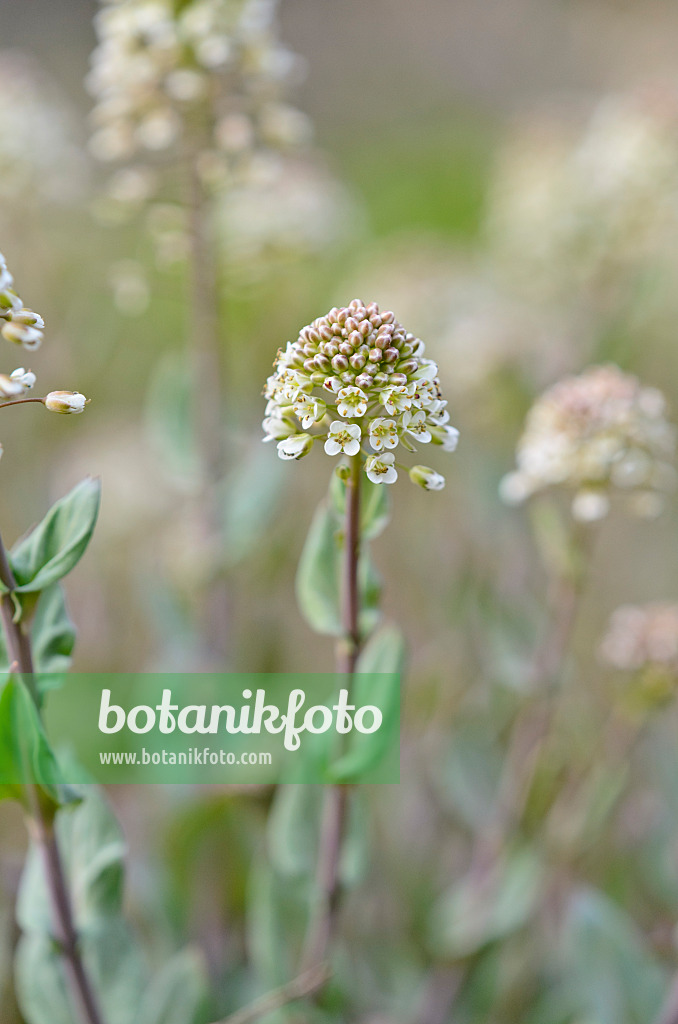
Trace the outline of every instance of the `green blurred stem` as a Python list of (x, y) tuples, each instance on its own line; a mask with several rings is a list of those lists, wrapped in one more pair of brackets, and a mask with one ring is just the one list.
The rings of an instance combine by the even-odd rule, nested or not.
[[(82, 1024), (104, 1024), (94, 992), (82, 960), (68, 887), (55, 831), (55, 810), (43, 798), (37, 785), (28, 785), (25, 790), (29, 809), (28, 830), (41, 853), (49, 893), (55, 940), (64, 959), (65, 972), (73, 1005)], [(30, 638), (16, 612), (11, 593), (3, 593), (0, 602), (2, 622), (12, 669), (23, 676), (37, 705), (37, 696), (33, 674), (34, 668)], [(16, 590), (16, 581), (0, 536), (0, 579), (9, 592)]]
[(664, 1003), (654, 1023), (655, 1024), (678, 1024), (678, 974), (674, 979), (670, 987)]
[(189, 210), (191, 317), (191, 352), (193, 393), (192, 398), (195, 427), (206, 479), (209, 484), (218, 479), (223, 469), (222, 404), (223, 399), (220, 351), (219, 308), (219, 294), (217, 274), (217, 262), (214, 246), (211, 205), (199, 175), (195, 158), (190, 167), (190, 199)]
[[(335, 784), (325, 789), (320, 829), (316, 881), (316, 898), (302, 952), (301, 971), (306, 972), (324, 962), (335, 929), (341, 894), (340, 867), (342, 841), (348, 805), (348, 786)], [(351, 472), (346, 484), (346, 496), (344, 542), (344, 559), (342, 577), (342, 613), (343, 635), (337, 646), (337, 671), (343, 677), (341, 685), (350, 694), (361, 644), (360, 629), (360, 603), (358, 579), (360, 548), (360, 513), (362, 457), (359, 453), (350, 460)]]

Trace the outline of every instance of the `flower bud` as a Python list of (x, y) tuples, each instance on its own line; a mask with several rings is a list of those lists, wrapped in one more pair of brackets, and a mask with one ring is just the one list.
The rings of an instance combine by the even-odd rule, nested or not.
[(38, 314), (26, 308), (22, 308), (17, 312), (13, 313), (12, 318), (13, 322), (29, 326), (32, 326), (40, 330), (44, 329), (45, 326), (43, 318)]
[(347, 481), (351, 475), (351, 467), (346, 463), (340, 463), (335, 469), (335, 473), (338, 478), (343, 481)]
[(413, 483), (417, 484), (427, 490), (440, 490), (444, 488), (445, 484), (445, 480), (443, 476), (432, 469), (422, 465), (416, 465), (409, 470), (409, 476)]
[(78, 414), (83, 412), (88, 401), (82, 393), (66, 391), (56, 391), (48, 393), (44, 401), (46, 408), (50, 411), (62, 414)]

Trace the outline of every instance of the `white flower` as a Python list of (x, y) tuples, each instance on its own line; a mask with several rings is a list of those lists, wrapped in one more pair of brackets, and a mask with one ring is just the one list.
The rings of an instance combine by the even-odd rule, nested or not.
[(300, 459), (311, 451), (313, 444), (313, 439), (308, 433), (303, 433), (291, 436), (279, 442), (277, 446), (278, 454), (281, 459), (286, 460)]
[(366, 472), (369, 479), (375, 484), (382, 483), (390, 484), (395, 482), (398, 475), (394, 465), (395, 458), (393, 454), (389, 453), (381, 455), (368, 456), (366, 462)]
[(332, 457), (342, 452), (349, 456), (354, 456), (360, 451), (361, 429), (358, 424), (347, 424), (337, 420), (331, 423), (328, 437), (324, 445), (325, 452)]
[(23, 390), (27, 391), (33, 388), (37, 379), (35, 373), (28, 371), (21, 367), (14, 370), (11, 375), (11, 379), (21, 385)]
[(338, 398), (337, 409), (340, 415), (349, 418), (360, 417), (364, 415), (367, 409), (367, 397), (361, 388), (354, 386), (350, 386), (341, 389), (338, 393), (337, 398)]
[(401, 385), (384, 389), (380, 394), (379, 399), (388, 413), (394, 414), (411, 410), (412, 402), (415, 387), (414, 383), (407, 385)]
[(370, 444), (373, 450), (378, 452), (384, 449), (394, 449), (398, 444), (398, 432), (395, 420), (381, 417), (378, 417), (370, 422)]
[(83, 412), (88, 401), (82, 393), (66, 391), (55, 391), (49, 393), (45, 398), (44, 403), (47, 409), (54, 412), (62, 414), (78, 414)]
[(43, 336), (40, 328), (23, 323), (13, 315), (11, 321), (4, 324), (0, 332), (5, 339), (13, 343), (22, 345), (25, 349), (34, 351), (40, 347)]
[(412, 414), (408, 412), (403, 414), (403, 425), (408, 433), (415, 437), (422, 443), (427, 443), (431, 441), (431, 434), (427, 428), (426, 417), (426, 412), (423, 410), (419, 410)]
[(415, 483), (427, 490), (442, 490), (445, 485), (445, 478), (440, 474), (428, 467), (421, 465), (415, 465), (409, 472), (410, 479)]
[(610, 507), (609, 497), (604, 492), (590, 489), (580, 491), (572, 501), (572, 514), (575, 519), (581, 522), (594, 522), (603, 519), (608, 514)]
[(271, 415), (265, 418), (262, 424), (263, 429), (266, 435), (263, 442), (269, 442), (273, 440), (280, 441), (285, 439), (296, 433), (296, 427), (281, 416)]
[(459, 436), (459, 431), (455, 428), (447, 425), (439, 426), (432, 423), (430, 431), (431, 439), (434, 444), (441, 445), (444, 451), (449, 452), (454, 452), (458, 446)]
[(327, 409), (326, 402), (303, 393), (298, 396), (294, 406), (294, 412), (299, 419), (304, 430), (308, 429), (316, 422), (322, 419)]
[(12, 379), (11, 377), (5, 374), (0, 374), (0, 400), (10, 400), (23, 395), (24, 389), (21, 383)]

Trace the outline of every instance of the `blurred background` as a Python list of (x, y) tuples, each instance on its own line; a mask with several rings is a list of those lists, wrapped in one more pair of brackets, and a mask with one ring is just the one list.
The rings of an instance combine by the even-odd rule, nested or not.
[[(498, 496), (530, 406), (547, 386), (592, 364), (611, 362), (663, 391), (674, 414), (678, 407), (678, 9), (668, 1), (600, 0), (374, 0), (369, 4), (282, 0), (279, 36), (304, 64), (292, 100), (314, 123), (313, 159), (299, 158), (283, 190), (262, 203), (235, 202), (223, 213), (227, 243), (220, 280), (231, 465), (218, 501), (225, 586), (223, 625), (230, 667), (242, 671), (309, 671), (332, 665), (331, 640), (310, 634), (292, 599), (297, 562), (314, 509), (328, 486), (329, 462), (319, 456), (282, 466), (272, 445), (261, 446), (262, 388), (277, 349), (315, 317), (357, 295), (391, 309), (437, 360), (453, 423), (462, 433), (458, 453), (431, 456), (448, 481), (442, 494), (426, 494), (402, 481), (394, 489), (392, 523), (375, 545), (387, 619), (399, 623), (408, 643), (401, 786), (369, 789), (360, 865), (343, 914), (338, 981), (317, 1019), (470, 1024), (648, 1024), (658, 1013), (678, 961), (678, 755), (672, 660), (624, 673), (608, 666), (599, 650), (610, 617), (619, 605), (678, 601), (678, 518), (674, 496), (656, 519), (638, 521), (616, 505), (596, 530), (570, 642), (560, 661), (561, 688), (547, 737), (529, 738), (544, 695), (533, 664), (554, 609), (560, 535), (549, 515), (505, 507)], [(2, 531), (10, 543), (87, 472), (103, 477), (102, 517), (89, 554), (68, 581), (69, 606), (79, 630), (75, 670), (104, 671), (187, 667), (195, 653), (193, 619), (215, 550), (201, 529), (176, 384), (176, 359), (187, 331), (186, 270), (170, 257), (172, 227), (162, 220), (153, 238), (133, 219), (118, 223), (101, 201), (107, 173), (88, 150), (90, 98), (84, 89), (97, 4), (83, 0), (3, 0), (0, 69), (0, 240), (22, 297), (47, 320), (46, 344), (30, 363), (46, 388), (76, 388), (93, 399), (85, 418), (54, 421), (31, 407), (2, 425)], [(277, 841), (266, 821), (274, 794), (167, 788), (109, 792), (129, 846), (127, 911), (153, 962), (188, 942), (202, 951), (221, 1014), (239, 1005), (253, 967), (264, 978), (276, 951), (266, 914), (253, 898), (265, 846)], [(18, 1024), (10, 974), (14, 895), (25, 849), (19, 810), (0, 807), (0, 978), (3, 1024)], [(531, 764), (504, 814), (507, 752)]]

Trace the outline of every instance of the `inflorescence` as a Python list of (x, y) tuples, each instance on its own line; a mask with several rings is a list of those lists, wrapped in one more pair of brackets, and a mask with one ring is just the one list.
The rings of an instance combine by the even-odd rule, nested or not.
[[(0, 319), (3, 323), (0, 332), (5, 339), (30, 351), (38, 349), (43, 339), (44, 321), (40, 315), (26, 308), (14, 289), (14, 281), (1, 252), (0, 254)], [(19, 366), (10, 375), (0, 374), (0, 405), (18, 404), (26, 401), (26, 395), (35, 385), (37, 376), (31, 371)], [(65, 414), (81, 413), (88, 401), (80, 392), (54, 391), (42, 398), (29, 399), (42, 404), (50, 411)]]
[[(354, 299), (347, 307), (336, 307), (301, 330), (298, 339), (277, 355), (274, 374), (268, 378), (265, 394), (268, 401), (263, 426), (267, 441), (275, 440), (281, 459), (298, 459), (309, 453), (316, 442), (321, 441), (327, 454), (353, 457), (363, 452), (366, 475), (374, 483), (394, 483), (398, 476), (394, 450), (399, 447), (414, 453), (417, 444), (434, 443), (450, 453), (457, 447), (458, 431), (450, 425), (446, 401), (442, 398), (436, 363), (424, 357), (424, 342), (405, 330), (391, 311), (381, 311), (378, 305)], [(441, 490), (445, 478), (427, 466), (416, 465), (409, 472), (411, 479), (428, 490)]]
[(95, 130), (90, 143), (93, 154), (102, 161), (127, 163), (111, 183), (111, 194), (124, 202), (144, 202), (156, 188), (146, 157), (183, 147), (191, 136), (200, 148), (198, 170), (206, 185), (219, 185), (248, 179), (253, 158), (262, 151), (276, 151), (299, 145), (309, 137), (309, 122), (303, 114), (281, 101), (280, 92), (296, 66), (296, 58), (275, 40), (276, 0), (105, 0), (95, 22), (99, 39), (87, 84), (97, 103), (92, 114)]
[(579, 376), (567, 377), (546, 391), (531, 408), (517, 452), (518, 469), (502, 480), (502, 497), (509, 503), (518, 504), (536, 493), (554, 487), (562, 487), (574, 491), (572, 513), (577, 520), (590, 521), (604, 517), (608, 513), (612, 492), (629, 496), (632, 511), (640, 515), (654, 515), (661, 511), (664, 493), (674, 487), (675, 473), (671, 461), (675, 453), (675, 429), (667, 420), (664, 396), (655, 388), (645, 387), (633, 376), (624, 373), (615, 365), (591, 367)]

